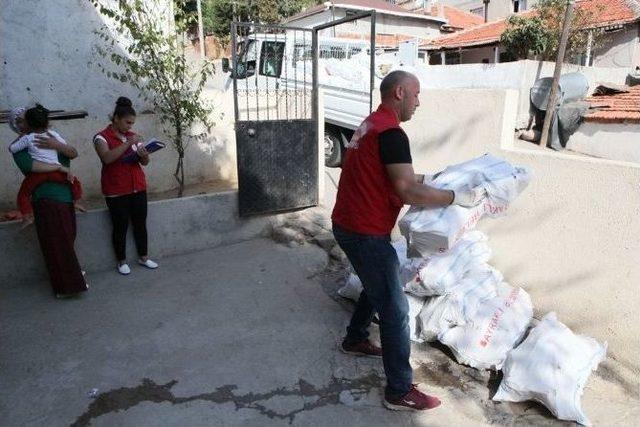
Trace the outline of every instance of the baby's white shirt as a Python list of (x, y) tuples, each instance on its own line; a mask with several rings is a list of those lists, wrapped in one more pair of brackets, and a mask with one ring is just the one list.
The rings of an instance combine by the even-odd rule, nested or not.
[[(34, 144), (36, 136), (47, 136), (47, 133), (31, 133), (25, 135), (9, 146), (10, 153), (16, 153), (26, 148), (28, 149), (28, 152), (34, 161), (39, 161), (43, 163), (59, 165), (58, 156), (58, 152), (53, 149), (45, 149), (39, 148)], [(56, 132), (52, 130), (46, 131), (57, 140), (63, 144), (67, 142)]]

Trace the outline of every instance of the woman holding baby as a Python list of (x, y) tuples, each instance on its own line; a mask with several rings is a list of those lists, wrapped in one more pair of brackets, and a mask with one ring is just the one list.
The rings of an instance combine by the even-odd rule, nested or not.
[(27, 196), (27, 206), (22, 206), (26, 218), (33, 217), (38, 238), (55, 296), (60, 298), (78, 295), (88, 289), (75, 252), (74, 245), (76, 234), (76, 220), (74, 204), (74, 192), (67, 178), (71, 177), (69, 170), (70, 160), (78, 156), (76, 149), (70, 145), (58, 134), (48, 129), (48, 111), (39, 105), (30, 109), (20, 108), (14, 109), (10, 114), (9, 121), (11, 128), (20, 135), (10, 146), (15, 163), (26, 177), (25, 182), (29, 188)]
[(120, 274), (127, 275), (131, 273), (126, 257), (126, 237), (129, 221), (132, 223), (134, 238), (138, 255), (138, 264), (150, 269), (158, 268), (157, 263), (147, 257), (147, 230), (146, 226), (147, 208), (146, 179), (142, 166), (149, 164), (149, 154), (141, 143), (141, 138), (131, 130), (136, 120), (136, 113), (130, 100), (121, 96), (117, 101), (109, 125), (93, 137), (94, 147), (102, 163), (101, 185), (112, 222), (112, 241), (117, 260), (117, 269)]

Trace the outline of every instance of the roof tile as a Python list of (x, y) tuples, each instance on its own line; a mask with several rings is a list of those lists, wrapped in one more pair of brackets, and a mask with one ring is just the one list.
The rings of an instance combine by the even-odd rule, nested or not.
[[(593, 20), (586, 26), (591, 27), (603, 27), (626, 24), (640, 20), (640, 0), (581, 0), (576, 7), (586, 8), (592, 12)], [(496, 43), (506, 28), (506, 18), (477, 26), (448, 36), (440, 37), (425, 43), (426, 47), (434, 49), (451, 49), (484, 45)], [(535, 14), (535, 8), (518, 14), (524, 16)]]
[(634, 86), (629, 88), (629, 92), (610, 95), (594, 96), (587, 98), (592, 108), (600, 108), (584, 117), (586, 122), (609, 123), (640, 123), (640, 86)]
[(448, 5), (441, 5), (442, 10), (437, 6), (433, 6), (430, 8), (422, 8), (411, 10), (414, 12), (432, 16), (443, 16), (447, 21), (447, 26), (459, 29), (464, 29), (480, 25), (484, 23), (483, 17)]

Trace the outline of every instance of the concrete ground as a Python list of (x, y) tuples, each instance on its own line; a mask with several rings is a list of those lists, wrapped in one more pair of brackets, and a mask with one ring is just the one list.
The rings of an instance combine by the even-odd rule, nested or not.
[[(89, 275), (90, 291), (78, 300), (54, 300), (46, 282), (3, 285), (0, 296), (0, 379), (0, 426), (282, 426), (354, 426), (413, 425), (424, 426), (505, 425), (563, 425), (537, 404), (496, 404), (489, 399), (499, 380), (495, 375), (459, 366), (442, 349), (416, 345), (413, 350), (416, 380), (444, 400), (441, 408), (422, 414), (396, 413), (383, 409), (380, 400), (384, 379), (380, 360), (350, 357), (335, 350), (349, 316), (350, 305), (333, 295), (343, 271), (330, 263), (325, 251), (314, 245), (279, 244), (269, 239), (259, 239), (161, 260), (160, 270), (152, 271), (134, 267), (128, 278), (111, 271)], [(582, 404), (595, 425), (633, 425), (640, 417), (638, 404), (621, 385), (594, 374), (588, 385)]]

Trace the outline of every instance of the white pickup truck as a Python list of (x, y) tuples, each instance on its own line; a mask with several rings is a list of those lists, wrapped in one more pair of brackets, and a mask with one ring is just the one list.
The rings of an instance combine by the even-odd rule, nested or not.
[[(325, 164), (330, 167), (340, 166), (344, 147), (362, 121), (370, 112), (370, 77), (371, 73), (370, 52), (370, 44), (367, 40), (321, 37), (318, 41), (319, 48), (318, 69), (318, 87), (323, 93), (325, 132)], [(238, 88), (260, 91), (275, 91), (279, 89), (294, 89), (309, 88), (312, 83), (312, 51), (310, 34), (306, 38), (269, 34), (251, 34), (237, 44), (237, 64), (235, 70), (230, 70), (229, 59), (223, 59), (223, 72), (232, 72), (231, 77), (235, 76)], [(402, 66), (414, 66), (418, 60), (417, 41), (402, 42), (395, 50), (376, 50), (374, 73), (374, 89), (379, 86), (381, 79), (392, 69)]]

